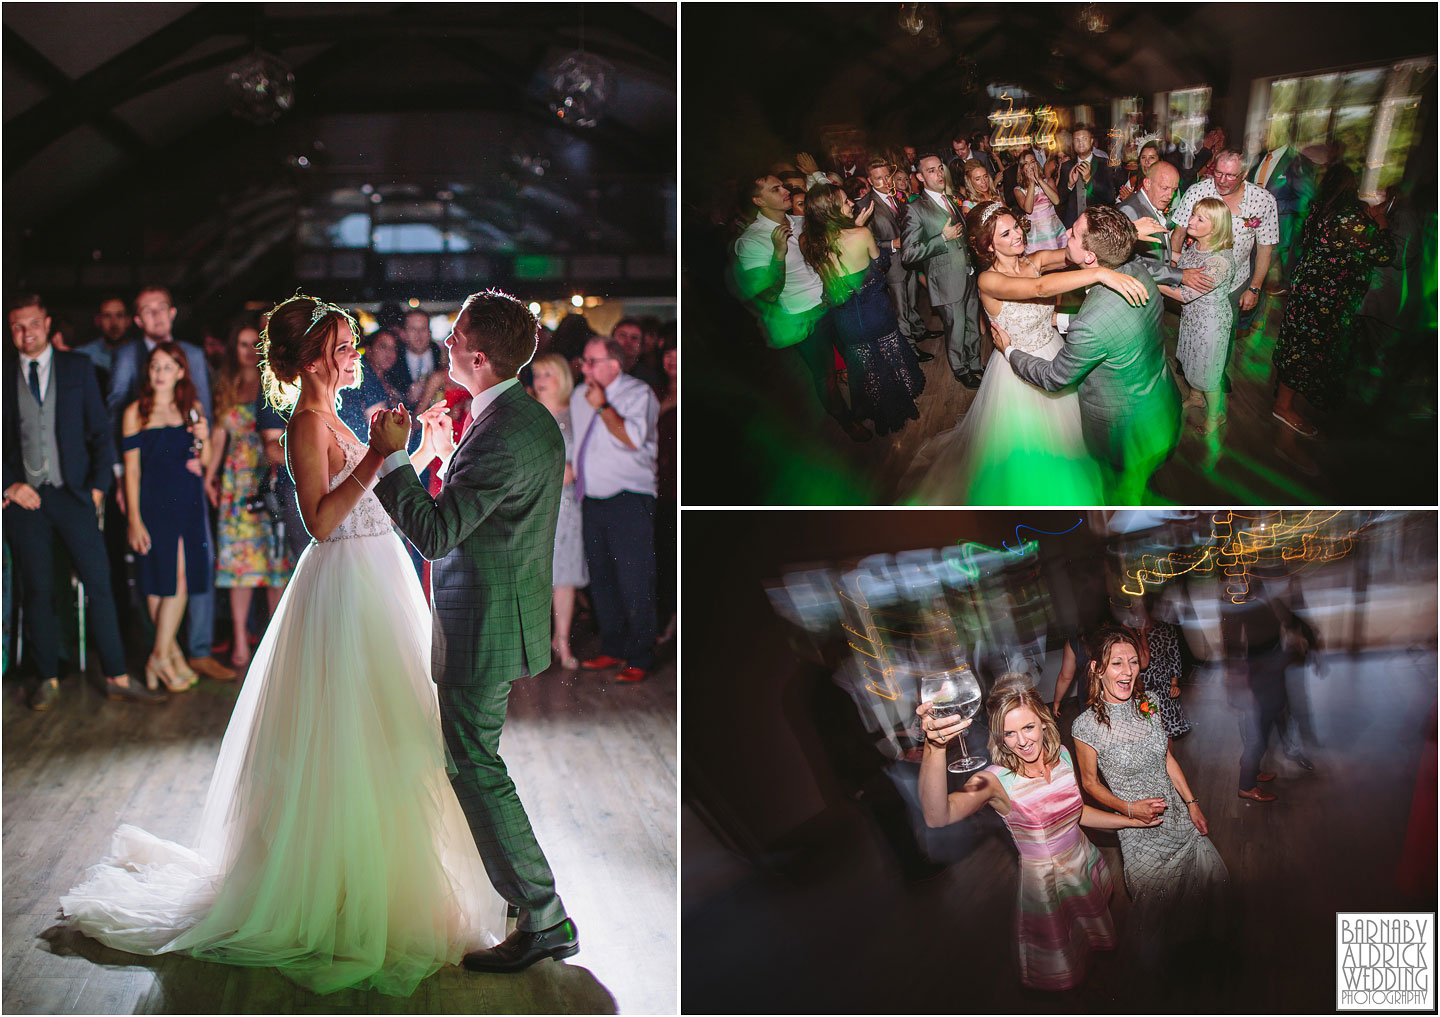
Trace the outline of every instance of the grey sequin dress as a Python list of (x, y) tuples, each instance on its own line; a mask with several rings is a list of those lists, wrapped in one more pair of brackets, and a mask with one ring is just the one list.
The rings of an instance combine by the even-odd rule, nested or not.
[(1101, 725), (1092, 706), (1074, 721), (1072, 737), (1094, 748), (1101, 776), (1114, 794), (1127, 802), (1163, 796), (1168, 804), (1159, 827), (1119, 829), (1125, 885), (1134, 903), (1125, 931), (1125, 937), (1151, 951), (1205, 937), (1223, 938), (1228, 899), (1228, 869), (1210, 839), (1201, 835), (1189, 817), (1188, 810), (1166, 770), (1167, 735), (1158, 715), (1143, 716), (1131, 704), (1106, 704), (1110, 726)]
[[(582, 535), (582, 514), (574, 492), (574, 486), (572, 482), (563, 487), (558, 514), (553, 559), (552, 586), (586, 586), (589, 581)], [(573, 464), (575, 452), (573, 428), (568, 407), (555, 417), (564, 439), (566, 464)]]

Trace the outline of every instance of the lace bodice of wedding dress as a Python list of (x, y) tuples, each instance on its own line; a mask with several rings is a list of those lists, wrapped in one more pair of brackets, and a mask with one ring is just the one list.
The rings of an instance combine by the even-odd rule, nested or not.
[[(358, 537), (375, 536), (390, 533), (393, 525), (391, 519), (372, 490), (367, 489), (350, 513), (339, 523), (324, 543)], [(345, 458), (345, 467), (330, 481), (329, 490), (334, 491), (349, 478), (367, 450), (367, 446), (353, 441), (327, 423), (327, 425), (335, 436)]]
[(993, 320), (1007, 333), (1014, 348), (1030, 353), (1036, 353), (1055, 340), (1058, 334), (1053, 323), (1055, 307), (1054, 302), (1002, 301), (1000, 311)]

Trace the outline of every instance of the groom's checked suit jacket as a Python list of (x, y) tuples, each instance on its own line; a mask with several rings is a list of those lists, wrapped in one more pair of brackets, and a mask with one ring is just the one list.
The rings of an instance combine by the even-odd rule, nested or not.
[(1178, 437), (1180, 411), (1178, 391), (1165, 359), (1161, 327), (1164, 303), (1147, 269), (1134, 258), (1117, 270), (1143, 282), (1150, 296), (1142, 307), (1133, 307), (1118, 294), (1100, 284), (1092, 287), (1077, 315), (1072, 319), (1063, 350), (1051, 361), (1014, 349), (1008, 363), (1018, 376), (1044, 390), (1056, 391), (1078, 381), (1084, 437), (1090, 453), (1117, 475), (1121, 494), (1140, 496), (1146, 478), (1170, 452)]
[(431, 574), (434, 618), (432, 665), (434, 682), (443, 685), (476, 685), (495, 675), (539, 674), (551, 664), (550, 623), (553, 548), (564, 472), (564, 441), (552, 414), (518, 384), (513, 384), (482, 411), (462, 437), (452, 457), (439, 495), (432, 500), (411, 469), (394, 470), (375, 485), (376, 496), (421, 554), (434, 563)]

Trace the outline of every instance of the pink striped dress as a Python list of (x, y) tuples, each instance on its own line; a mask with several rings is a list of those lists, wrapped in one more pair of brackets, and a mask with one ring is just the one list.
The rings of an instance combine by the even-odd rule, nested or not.
[(1090, 950), (1114, 949), (1117, 935), (1107, 905), (1113, 889), (1111, 876), (1098, 850), (1079, 828), (1083, 802), (1070, 755), (1062, 746), (1060, 760), (1051, 770), (1050, 779), (1022, 777), (995, 764), (986, 769), (998, 778), (1012, 801), (1010, 815), (1003, 818), (1019, 850), (1020, 866), (1017, 918), (1021, 979), (1024, 986), (1045, 990), (1064, 990), (1082, 982)]

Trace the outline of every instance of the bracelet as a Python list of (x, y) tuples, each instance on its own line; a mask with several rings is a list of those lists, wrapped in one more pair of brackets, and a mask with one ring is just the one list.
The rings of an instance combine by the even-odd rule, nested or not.
[(349, 479), (355, 480), (356, 483), (361, 487), (362, 491), (367, 493), (369, 492), (369, 488), (355, 476), (353, 471), (349, 475)]
[(1127, 803), (1126, 807), (1127, 809), (1127, 818), (1133, 818), (1131, 815), (1131, 803)]
[(1187, 801), (1182, 799), (1182, 803), (1187, 805), (1194, 804), (1198, 803), (1198, 797)]

